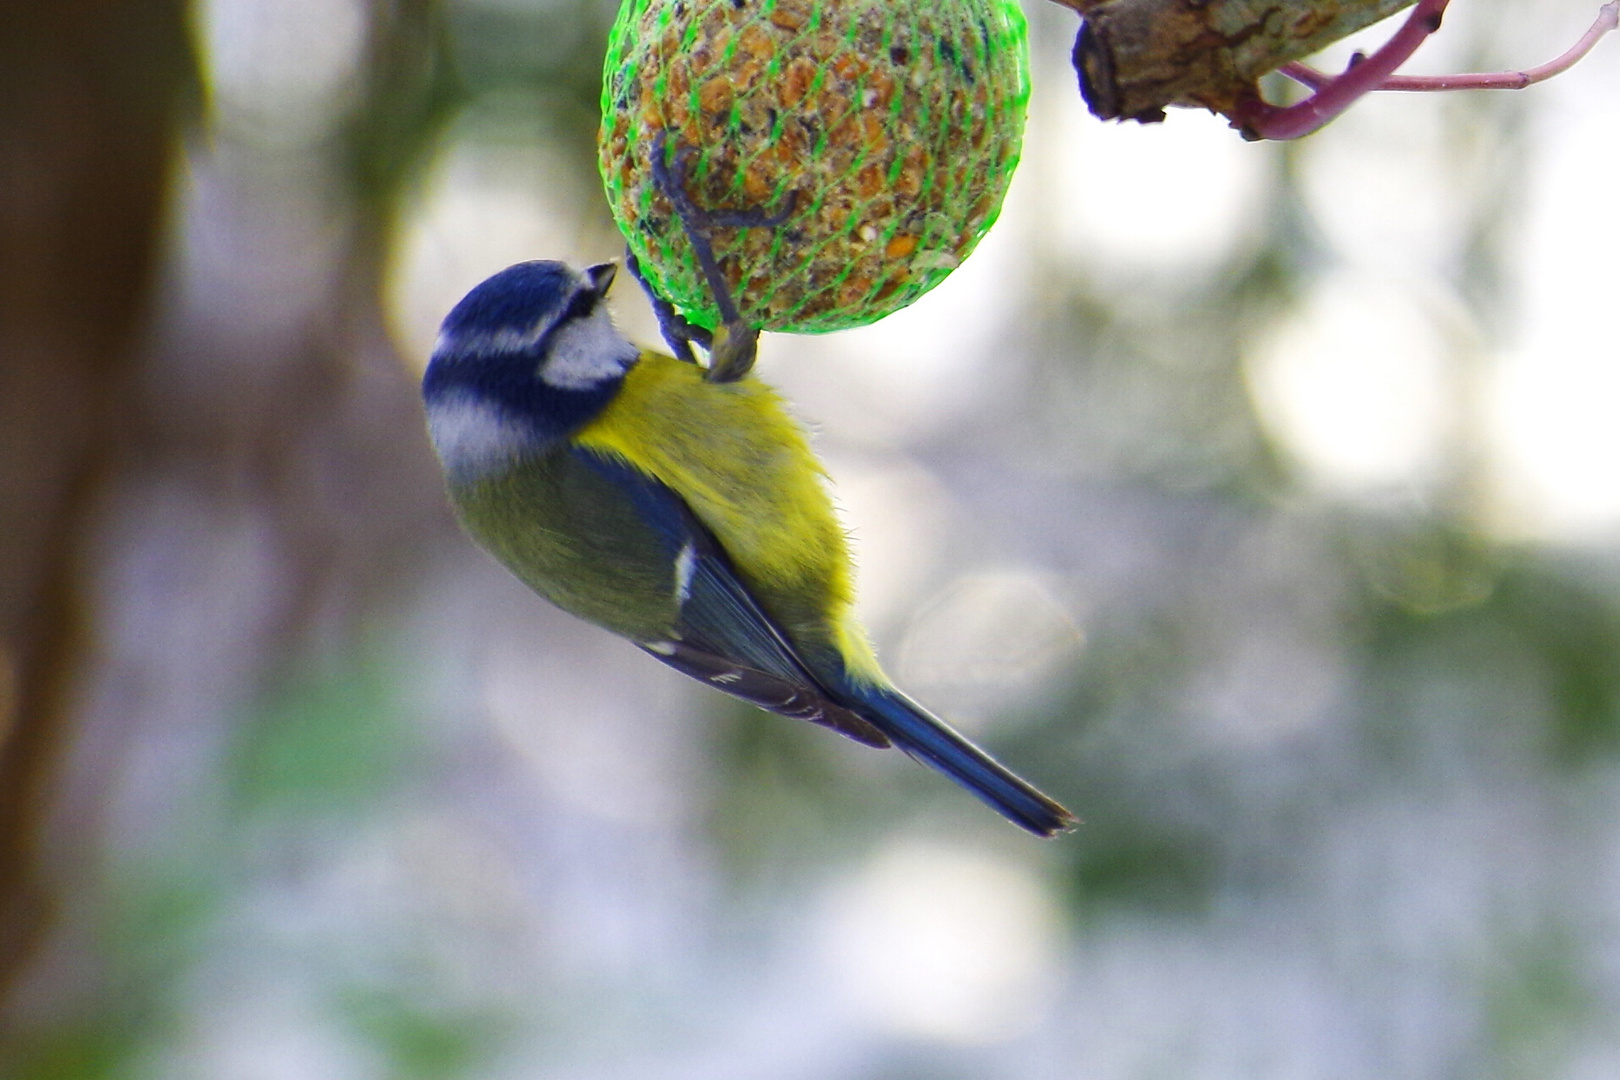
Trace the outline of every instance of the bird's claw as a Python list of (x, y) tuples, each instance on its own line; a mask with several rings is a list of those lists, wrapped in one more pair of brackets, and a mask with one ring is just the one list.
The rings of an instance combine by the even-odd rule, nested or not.
[[(672, 205), (691, 244), (721, 317), (721, 325), (711, 334), (691, 325), (642, 281), (652, 295), (664, 334), (684, 360), (691, 357), (690, 342), (696, 340), (710, 351), (710, 363), (705, 376), (711, 382), (730, 382), (743, 378), (753, 366), (756, 357), (759, 330), (744, 321), (719, 268), (708, 233), (715, 228), (777, 227), (789, 218), (797, 207), (797, 191), (790, 192), (782, 209), (772, 215), (760, 210), (707, 211), (697, 206), (686, 189), (690, 161), (697, 148), (680, 142), (669, 155), (669, 132), (660, 132), (653, 141), (652, 172), (654, 183)], [(698, 336), (699, 332), (709, 336), (707, 341)]]
[(722, 383), (737, 381), (750, 371), (756, 359), (759, 331), (743, 323), (724, 323), (714, 331), (709, 349), (710, 361), (706, 374), (707, 381)]
[(643, 273), (635, 254), (627, 248), (626, 253), (626, 265), (650, 300), (662, 334), (676, 358), (689, 363), (698, 363), (690, 345), (695, 342), (707, 350), (711, 348), (712, 335), (709, 331), (686, 320), (671, 303), (654, 288)]

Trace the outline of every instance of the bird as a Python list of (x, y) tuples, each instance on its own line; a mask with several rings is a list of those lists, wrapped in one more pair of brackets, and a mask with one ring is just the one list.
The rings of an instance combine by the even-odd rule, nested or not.
[(683, 674), (770, 712), (814, 722), (872, 747), (896, 747), (952, 779), (1012, 822), (1042, 837), (1073, 827), (1076, 817), (894, 687), (882, 670), (856, 616), (852, 561), (822, 467), (782, 398), (757, 376), (710, 382), (699, 364), (635, 346), (615, 326), (604, 302), (617, 270), (611, 261), (576, 270), (560, 261), (538, 260), (507, 267), (473, 288), (444, 319), (421, 383), (428, 431), (446, 478), (450, 502), (465, 531), (528, 587), (563, 610), (614, 633)]

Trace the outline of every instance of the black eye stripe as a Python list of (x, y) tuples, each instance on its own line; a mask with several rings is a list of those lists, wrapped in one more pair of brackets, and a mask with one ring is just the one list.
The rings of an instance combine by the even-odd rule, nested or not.
[(594, 310), (600, 298), (594, 290), (588, 289), (579, 289), (571, 298), (561, 317), (557, 320), (558, 324), (569, 320), (588, 317)]
[(559, 329), (570, 322), (589, 317), (595, 309), (601, 298), (599, 294), (587, 287), (575, 292), (559, 316), (551, 321), (549, 326), (531, 348), (535, 356), (544, 357), (550, 348), (552, 341)]

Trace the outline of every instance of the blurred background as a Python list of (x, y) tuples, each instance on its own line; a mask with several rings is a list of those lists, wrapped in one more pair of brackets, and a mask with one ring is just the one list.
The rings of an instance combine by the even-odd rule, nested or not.
[[(761, 368), (815, 428), (861, 556), (862, 609), (896, 680), (1085, 818), (1075, 835), (1036, 842), (915, 763), (728, 702), (537, 600), (458, 534), (426, 442), (415, 386), (439, 318), (478, 279), (519, 259), (602, 260), (621, 253), (594, 171), (598, 83), (611, 0), (45, 0), (6, 11), (0, 49), (0, 1076), (187, 1080), (950, 1080), (1096, 1078), (1604, 1078), (1620, 1075), (1620, 365), (1614, 322), (1620, 161), (1620, 40), (1555, 82), (1520, 93), (1376, 96), (1298, 145), (1245, 144), (1215, 116), (1180, 112), (1160, 126), (1104, 125), (1087, 116), (1068, 65), (1073, 13), (1029, 0), (1036, 78), (1024, 158), (1001, 221), (962, 270), (912, 308), (872, 328), (821, 338), (766, 337)], [(1458, 0), (1415, 71), (1525, 67), (1562, 52), (1596, 15), (1593, 0)], [(635, 289), (618, 290), (619, 323), (644, 342), (656, 331)]]

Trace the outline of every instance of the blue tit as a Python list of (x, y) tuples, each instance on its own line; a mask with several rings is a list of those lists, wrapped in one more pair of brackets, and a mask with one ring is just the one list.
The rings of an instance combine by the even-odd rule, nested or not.
[(652, 656), (691, 677), (764, 709), (822, 724), (872, 747), (896, 746), (953, 779), (1013, 822), (1038, 835), (1049, 836), (1075, 824), (1072, 814), (1016, 776), (890, 685), (854, 617), (851, 558), (817, 459), (776, 393), (755, 378), (712, 383), (698, 365), (637, 348), (617, 332), (603, 303), (616, 269), (607, 263), (578, 272), (558, 262), (538, 261), (511, 266), (474, 288), (445, 319), (422, 383), (429, 428), (457, 515), (470, 535), (532, 589), (565, 610), (631, 640)]

